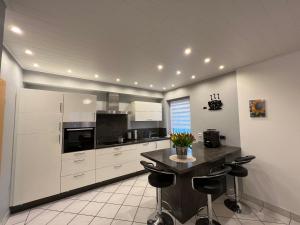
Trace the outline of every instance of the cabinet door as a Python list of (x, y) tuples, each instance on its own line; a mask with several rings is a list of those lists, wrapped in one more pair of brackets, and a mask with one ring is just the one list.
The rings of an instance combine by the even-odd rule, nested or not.
[(96, 120), (96, 100), (97, 102), (96, 96), (93, 95), (81, 94), (66, 93), (65, 95), (64, 93), (64, 108), (63, 113), (64, 111), (63, 121), (66, 122), (95, 122)]
[(58, 133), (41, 133), (39, 134), (25, 134), (17, 135), (15, 164), (14, 183), (14, 192), (13, 201), (14, 205), (17, 205), (43, 198), (60, 193), (60, 183), (61, 161), (61, 147)]
[(134, 120), (137, 121), (162, 121), (162, 112), (149, 112), (141, 111), (137, 111), (136, 113), (135, 111)]
[(149, 112), (154, 111), (158, 112), (160, 111), (161, 113), (162, 109), (162, 105), (161, 103), (149, 102), (148, 102), (137, 101), (133, 102), (133, 110), (136, 111), (145, 111)]
[(156, 144), (156, 148), (157, 150), (171, 148), (171, 141), (169, 140), (164, 140), (160, 141), (157, 141)]

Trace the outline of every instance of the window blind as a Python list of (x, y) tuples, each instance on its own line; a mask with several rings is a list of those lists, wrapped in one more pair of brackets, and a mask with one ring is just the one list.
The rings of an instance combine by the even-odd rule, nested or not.
[(190, 106), (190, 102), (189, 98), (183, 98), (185, 99), (173, 100), (170, 103), (170, 108), (171, 128), (171, 132), (176, 133), (190, 133), (191, 131), (191, 123)]

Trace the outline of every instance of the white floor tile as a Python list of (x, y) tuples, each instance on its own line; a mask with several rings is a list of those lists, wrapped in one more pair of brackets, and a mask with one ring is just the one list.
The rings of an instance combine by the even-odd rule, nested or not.
[(132, 223), (133, 222), (118, 220), (113, 220), (112, 224), (110, 225), (131, 225)]
[(124, 194), (128, 194), (130, 191), (132, 187), (130, 186), (120, 186), (115, 192), (115, 193)]
[(118, 188), (119, 186), (119, 184), (111, 184), (113, 185), (109, 185), (104, 187), (103, 188), (102, 192), (106, 192), (111, 193), (115, 192)]
[(150, 215), (154, 213), (154, 210), (153, 209), (145, 208), (138, 208), (134, 221), (137, 222), (143, 223), (147, 223), (147, 220)]
[(219, 217), (218, 218), (218, 222), (222, 224), (223, 225), (241, 225), (241, 224), (238, 219), (233, 218)]
[(144, 196), (149, 196), (152, 197), (150, 196), (155, 197), (156, 195), (156, 188), (150, 187), (148, 187), (145, 189)]
[(131, 195), (143, 195), (145, 190), (145, 188), (143, 187), (132, 187), (131, 191), (128, 193)]
[(123, 204), (124, 205), (135, 206), (139, 206), (140, 202), (141, 202), (142, 196), (134, 195), (128, 195)]
[(32, 220), (36, 217), (44, 212), (46, 210), (35, 208), (33, 209), (31, 209), (26, 220), (26, 223), (30, 222)]
[(137, 210), (137, 207), (129, 206), (122, 206), (119, 210), (115, 218), (116, 219), (129, 221), (133, 221)]
[(74, 213), (78, 213), (89, 203), (88, 201), (84, 201), (76, 200), (63, 211), (65, 212)]
[(156, 197), (151, 197), (143, 196), (142, 201), (141, 199), (140, 207), (151, 208), (155, 209), (156, 207), (157, 202), (156, 201)]
[(51, 210), (62, 211), (67, 208), (70, 204), (74, 202), (74, 200), (70, 199), (64, 199), (60, 200), (56, 202), (53, 203), (53, 205), (52, 203), (48, 209)]
[(111, 224), (113, 220), (111, 219), (105, 218), (95, 217), (91, 223), (89, 224), (92, 225), (109, 225)]
[(93, 200), (94, 201), (98, 202), (102, 202), (106, 203), (112, 195), (112, 193), (99, 192)]
[(261, 211), (256, 212), (257, 217), (262, 221), (265, 223), (267, 222), (270, 223), (280, 223), (289, 224), (290, 220), (290, 219), (286, 217), (274, 212), (267, 209), (264, 209)]
[(255, 220), (249, 220), (239, 219), (240, 223), (243, 225), (264, 225), (261, 221)]
[(6, 224), (7, 225), (11, 225), (19, 223), (24, 222), (26, 221), (27, 217), (29, 214), (29, 210), (28, 210), (14, 214), (11, 215), (8, 220)]
[(89, 225), (91, 221), (92, 221), (94, 217), (92, 216), (78, 215), (68, 224), (71, 225)]
[(77, 214), (67, 213), (62, 212), (58, 215), (47, 224), (48, 225), (67, 225), (76, 215)]
[(300, 225), (300, 222), (295, 222), (297, 221), (292, 220), (290, 224), (291, 225)]
[(223, 204), (220, 204), (217, 203), (213, 204), (213, 209), (217, 217), (221, 217), (236, 218), (235, 214), (230, 210)]
[(107, 203), (116, 204), (123, 204), (123, 203), (125, 200), (127, 196), (126, 194), (113, 194), (109, 200), (108, 199)]
[(110, 218), (114, 218), (118, 211), (121, 206), (122, 205), (109, 204), (105, 204), (102, 208), (98, 214), (99, 217)]
[(27, 224), (30, 225), (44, 225), (51, 221), (54, 217), (58, 215), (60, 213), (57, 211), (51, 211), (45, 210), (45, 211), (33, 219)]
[(137, 180), (134, 185), (135, 186), (143, 187), (147, 187), (148, 181), (149, 180)]
[(243, 213), (239, 214), (237, 213), (235, 214), (238, 219), (253, 220), (259, 220), (255, 213), (253, 211), (251, 212)]
[(79, 195), (77, 199), (80, 200), (92, 201), (98, 193), (99, 192), (93, 191), (89, 191), (84, 193), (80, 195)]
[(131, 225), (146, 225), (146, 223), (141, 223), (135, 222)]
[(79, 214), (92, 216), (96, 216), (99, 212), (105, 203), (91, 202), (86, 206), (86, 207), (81, 210)]
[(136, 180), (137, 179), (131, 179), (133, 178), (126, 180), (121, 183), (121, 186), (133, 186), (135, 184)]
[(137, 180), (143, 180), (148, 181), (148, 179), (149, 173), (145, 174), (144, 174), (137, 177)]

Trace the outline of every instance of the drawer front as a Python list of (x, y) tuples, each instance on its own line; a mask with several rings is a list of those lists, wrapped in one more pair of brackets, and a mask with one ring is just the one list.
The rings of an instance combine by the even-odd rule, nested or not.
[(104, 167), (112, 166), (125, 163), (129, 161), (135, 161), (139, 159), (139, 154), (140, 154), (137, 149), (133, 149), (135, 150), (121, 151), (116, 151), (109, 154), (99, 155), (96, 156), (96, 169)]
[(64, 192), (78, 188), (93, 184), (95, 183), (95, 170), (92, 170), (90, 171), (78, 173), (72, 175), (61, 177), (61, 192)]
[(107, 180), (121, 176), (135, 172), (143, 170), (143, 168), (140, 164), (138, 160), (134, 160), (136, 161), (133, 161), (122, 164), (96, 169), (96, 182), (99, 182)]
[(155, 142), (158, 144), (156, 146), (157, 150), (171, 148), (171, 141), (169, 140), (161, 140), (163, 141), (159, 141)]
[(131, 150), (137, 149), (137, 145), (135, 144), (133, 145), (128, 145), (113, 147), (98, 149), (96, 149), (96, 153), (97, 157), (99, 155), (112, 154), (121, 152)]
[(147, 152), (156, 150), (156, 142), (145, 142), (147, 143), (143, 143), (139, 144), (139, 150), (140, 148), (139, 154), (143, 152)]
[(62, 169), (61, 176), (65, 176), (69, 175), (86, 171), (93, 170), (95, 169), (95, 150), (91, 150), (87, 151), (79, 152), (75, 153), (71, 153), (63, 154), (62, 161)]

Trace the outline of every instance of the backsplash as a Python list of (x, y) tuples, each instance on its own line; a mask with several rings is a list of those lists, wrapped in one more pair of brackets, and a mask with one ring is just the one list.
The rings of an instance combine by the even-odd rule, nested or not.
[[(167, 136), (167, 133), (165, 128), (141, 128), (139, 129), (131, 129), (127, 130), (130, 131), (137, 130), (138, 134), (138, 139), (147, 138), (149, 138), (151, 134), (152, 137), (163, 137)], [(127, 138), (126, 135), (125, 138)]]

